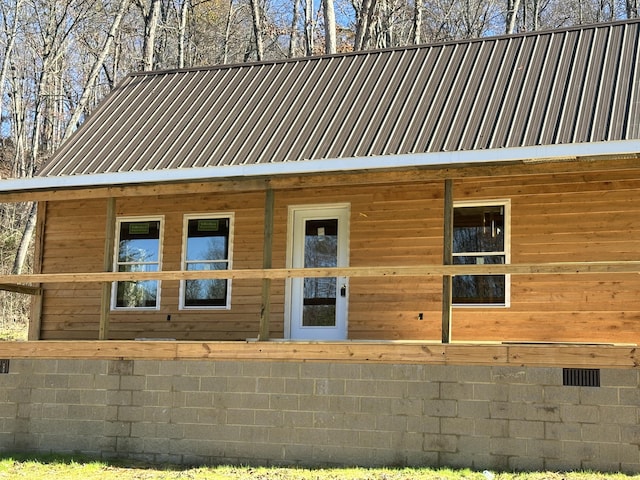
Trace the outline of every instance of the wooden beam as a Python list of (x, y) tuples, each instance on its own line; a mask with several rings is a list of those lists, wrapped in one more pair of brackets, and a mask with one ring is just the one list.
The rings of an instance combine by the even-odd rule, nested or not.
[(430, 365), (462, 365), (601, 368), (637, 369), (640, 364), (640, 351), (635, 344), (616, 345), (610, 344), (504, 344), (497, 343), (477, 344), (454, 343), (446, 345), (427, 341), (379, 341), (311, 342), (286, 341), (272, 342), (247, 342), (121, 341), (112, 340), (108, 341), (48, 341), (26, 342), (0, 342), (0, 358), (105, 360), (110, 359), (202, 360), (219, 361), (233, 361), (244, 360), (290, 362), (415, 364)]
[(143, 184), (67, 189), (59, 189), (17, 192), (0, 192), (0, 203), (22, 202), (37, 199), (41, 201), (64, 201), (97, 198), (116, 198), (169, 195), (192, 195), (200, 193), (225, 192), (239, 192), (260, 191), (265, 189), (268, 180), (264, 178), (254, 178), (252, 179), (223, 179), (212, 181), (172, 182)]
[[(47, 203), (40, 201), (37, 206), (36, 234), (34, 250), (34, 259), (33, 272), (37, 274), (42, 273), (45, 230), (46, 223)], [(43, 300), (44, 293), (39, 283), (31, 287), (37, 289), (37, 292), (32, 299), (31, 304), (31, 308), (28, 331), (28, 340), (39, 340), (42, 322)]]
[[(272, 253), (274, 218), (274, 193), (272, 189), (267, 189), (265, 196), (264, 230), (263, 247), (263, 269), (267, 270), (272, 268)], [(260, 329), (258, 337), (259, 341), (265, 341), (269, 339), (270, 333), (271, 286), (271, 278), (262, 278), (262, 302), (260, 320)]]
[[(106, 214), (105, 237), (104, 249), (103, 268), (104, 272), (112, 272), (113, 268), (113, 263), (115, 240), (115, 235), (116, 217), (115, 206), (116, 202), (114, 197), (107, 199)], [(109, 323), (112, 289), (112, 281), (104, 281), (102, 285), (99, 332), (99, 339), (104, 340), (108, 338), (109, 332)]]
[(78, 283), (128, 281), (157, 280), (165, 281), (170, 280), (221, 279), (280, 279), (310, 277), (423, 277), (449, 275), (482, 275), (521, 274), (525, 275), (554, 274), (562, 275), (581, 274), (640, 274), (640, 261), (596, 261), (594, 262), (561, 262), (529, 264), (436, 265), (365, 267), (309, 268), (291, 268), (191, 271), (69, 273), (6, 275), (0, 275), (0, 283), (14, 284), (19, 283)]
[(0, 290), (5, 291), (22, 294), (37, 296), (41, 295), (42, 289), (36, 286), (21, 285), (17, 284), (12, 284), (0, 283)]
[[(453, 265), (453, 179), (446, 179), (444, 186), (444, 207), (443, 242), (443, 265)], [(441, 332), (442, 338), (442, 343), (450, 343), (451, 339), (452, 303), (452, 275), (443, 275), (442, 302), (442, 328)]]
[(587, 172), (592, 173), (600, 171), (605, 172), (625, 170), (633, 170), (637, 171), (640, 167), (639, 158), (635, 155), (631, 158), (623, 158), (617, 157), (592, 159), (568, 159), (551, 161), (529, 162), (518, 161), (509, 162), (440, 166), (417, 167), (379, 171), (366, 171), (317, 174), (273, 177), (269, 182), (274, 189), (299, 188), (315, 188), (329, 186), (436, 182), (448, 179), (524, 176), (547, 174), (566, 174)]
[(0, 203), (8, 203), (38, 200), (43, 201), (75, 200), (94, 198), (156, 196), (222, 192), (238, 192), (261, 191), (270, 186), (275, 189), (315, 188), (333, 186), (427, 182), (451, 179), (518, 176), (574, 173), (623, 170), (638, 170), (640, 166), (637, 156), (626, 156), (587, 158), (532, 162), (521, 161), (505, 163), (417, 167), (379, 171), (336, 172), (318, 173), (306, 175), (287, 175), (238, 179), (221, 179), (209, 181), (180, 182), (156, 184), (126, 185), (102, 187), (11, 192), (0, 192)]

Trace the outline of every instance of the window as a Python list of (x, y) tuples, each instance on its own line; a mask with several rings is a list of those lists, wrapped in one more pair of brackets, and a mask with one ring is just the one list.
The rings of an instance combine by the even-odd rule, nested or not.
[[(183, 260), (183, 269), (191, 271), (202, 270), (226, 270), (231, 268), (232, 215), (224, 215), (214, 214), (212, 215), (185, 216), (184, 225)], [(230, 280), (222, 279), (199, 279), (181, 281), (181, 308), (230, 308)]]
[[(115, 270), (119, 272), (156, 272), (160, 270), (161, 243), (162, 233), (162, 217), (155, 218), (122, 218), (117, 220), (118, 243), (116, 249)], [(159, 306), (159, 280), (146, 280), (144, 281), (123, 281), (115, 283), (114, 296), (112, 307), (118, 309), (148, 308), (156, 310)]]
[[(509, 263), (509, 217), (510, 205), (508, 201), (499, 201), (483, 203), (471, 203), (463, 202), (454, 204), (453, 233), (453, 256), (454, 264), (502, 264)], [(453, 288), (452, 299), (454, 305), (485, 306), (509, 306), (509, 275), (462, 275), (453, 277)]]

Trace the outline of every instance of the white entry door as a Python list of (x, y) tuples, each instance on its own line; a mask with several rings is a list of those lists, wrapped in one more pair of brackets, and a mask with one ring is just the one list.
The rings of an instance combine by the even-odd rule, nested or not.
[[(344, 277), (321, 278), (307, 277), (290, 279), (288, 287), (288, 316), (287, 329), (289, 338), (301, 340), (343, 340), (347, 338), (348, 279)], [(291, 268), (347, 267), (348, 261), (349, 205), (332, 205), (330, 206), (290, 207), (289, 262)]]

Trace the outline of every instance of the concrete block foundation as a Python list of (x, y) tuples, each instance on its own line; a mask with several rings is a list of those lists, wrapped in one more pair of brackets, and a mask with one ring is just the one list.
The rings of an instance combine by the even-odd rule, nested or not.
[(640, 473), (640, 395), (638, 371), (631, 369), (602, 369), (600, 387), (563, 386), (561, 368), (418, 365), (190, 360), (77, 360), (11, 359), (8, 373), (0, 375), (0, 449), (5, 452), (81, 453), (102, 458), (129, 458), (155, 462), (173, 461), (177, 463), (328, 466), (447, 466), (499, 470), (559, 470), (584, 469)]

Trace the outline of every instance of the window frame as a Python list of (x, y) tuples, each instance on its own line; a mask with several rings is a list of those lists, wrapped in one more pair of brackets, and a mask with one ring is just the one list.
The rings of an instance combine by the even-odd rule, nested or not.
[[(199, 213), (183, 214), (181, 258), (181, 271), (187, 271), (187, 263), (203, 263), (200, 261), (191, 261), (187, 262), (186, 258), (187, 254), (188, 226), (190, 220), (203, 220), (228, 219), (229, 223), (228, 240), (227, 266), (227, 270), (231, 270), (233, 266), (234, 228), (234, 224), (235, 216), (233, 212), (211, 212), (207, 213)], [(178, 307), (180, 311), (209, 310), (231, 310), (232, 286), (232, 279), (226, 279), (227, 284), (225, 305), (201, 305), (195, 306), (185, 305), (185, 296), (186, 280), (180, 280), (179, 291), (179, 303)]]
[[(113, 260), (113, 272), (118, 273), (120, 264), (127, 264), (119, 261), (121, 229), (123, 223), (148, 222), (159, 221), (158, 242), (158, 258), (157, 262), (146, 264), (157, 264), (157, 271), (162, 272), (164, 229), (165, 219), (164, 215), (156, 215), (154, 216), (122, 216), (116, 218), (116, 239), (114, 243)], [(152, 307), (143, 306), (139, 307), (125, 307), (117, 306), (118, 285), (119, 281), (112, 282), (111, 302), (110, 309), (115, 312), (118, 311), (158, 311), (161, 307), (161, 290), (162, 280), (154, 280), (157, 282), (156, 305)]]
[[(501, 252), (463, 252), (458, 253), (452, 252), (453, 258), (457, 257), (474, 256), (504, 256), (506, 265), (511, 263), (511, 199), (491, 199), (487, 200), (479, 200), (453, 201), (453, 211), (457, 208), (472, 207), (500, 207), (504, 208), (504, 250)], [(504, 274), (505, 280), (505, 298), (503, 303), (456, 303), (452, 302), (452, 307), (459, 308), (509, 308), (511, 305), (511, 274)]]

